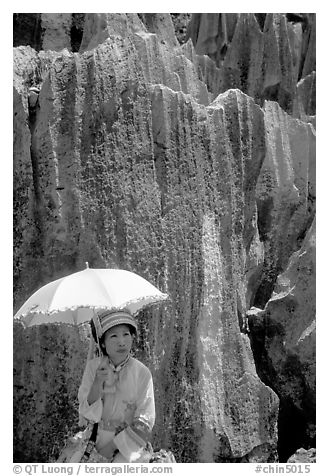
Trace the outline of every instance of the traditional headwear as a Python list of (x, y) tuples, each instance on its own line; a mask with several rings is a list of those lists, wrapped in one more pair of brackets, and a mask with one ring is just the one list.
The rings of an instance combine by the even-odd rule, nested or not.
[(94, 321), (95, 326), (98, 338), (99, 338), (108, 330), (116, 325), (125, 324), (132, 326), (137, 333), (137, 323), (129, 312), (125, 310), (123, 311), (112, 311), (106, 310), (99, 313), (97, 313), (97, 317)]

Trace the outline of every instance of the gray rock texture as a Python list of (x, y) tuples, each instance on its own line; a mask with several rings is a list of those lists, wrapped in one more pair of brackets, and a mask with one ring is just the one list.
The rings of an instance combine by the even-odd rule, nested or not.
[[(283, 446), (280, 450), (288, 457), (292, 440), (302, 441), (304, 435), (304, 441), (310, 445), (315, 436), (316, 372), (316, 365), (315, 343), (316, 339), (315, 310), (315, 222), (308, 231), (301, 248), (292, 255), (284, 272), (278, 276), (274, 292), (263, 310), (252, 308), (248, 311), (250, 328), (252, 335), (252, 345), (255, 354), (259, 353), (258, 358), (258, 371), (263, 381), (269, 382), (280, 398), (281, 404), (279, 421), (284, 430), (285, 439), (279, 444)], [(286, 413), (290, 413), (290, 420), (286, 418)]]
[[(262, 14), (224, 13), (209, 14), (193, 14), (187, 33), (187, 37), (192, 39), (197, 54), (206, 55), (213, 59), (217, 66), (221, 66), (221, 92), (229, 88), (236, 87), (254, 98), (256, 102), (262, 105), (264, 100), (275, 100), (286, 112), (293, 113), (293, 103), (296, 97), (296, 86), (298, 82), (315, 71), (316, 26), (315, 14), (286, 14), (272, 13)], [(316, 98), (313, 91), (312, 97)]]

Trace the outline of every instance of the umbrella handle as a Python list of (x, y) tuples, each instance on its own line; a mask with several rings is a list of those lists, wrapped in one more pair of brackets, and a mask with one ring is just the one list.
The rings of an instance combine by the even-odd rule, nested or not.
[(101, 356), (101, 348), (99, 340), (99, 331), (101, 330), (101, 326), (99, 318), (94, 309), (93, 311), (93, 316), (92, 318), (94, 322), (95, 328), (97, 351), (98, 349), (99, 356)]
[(90, 337), (89, 347), (88, 352), (87, 361), (92, 360), (95, 356), (95, 351), (96, 347), (95, 342), (92, 335)]

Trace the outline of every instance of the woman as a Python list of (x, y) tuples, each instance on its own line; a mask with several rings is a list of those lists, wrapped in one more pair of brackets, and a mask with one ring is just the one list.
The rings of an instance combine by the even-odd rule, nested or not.
[(106, 311), (98, 315), (98, 322), (94, 331), (94, 339), (99, 340), (102, 356), (88, 360), (78, 394), (80, 415), (90, 421), (99, 422), (96, 449), (103, 456), (115, 462), (137, 462), (142, 456), (144, 448), (151, 434), (155, 419), (155, 409), (152, 377), (148, 368), (138, 360), (132, 357), (130, 353), (134, 337), (137, 331), (137, 325), (130, 313), (123, 311), (114, 312)]

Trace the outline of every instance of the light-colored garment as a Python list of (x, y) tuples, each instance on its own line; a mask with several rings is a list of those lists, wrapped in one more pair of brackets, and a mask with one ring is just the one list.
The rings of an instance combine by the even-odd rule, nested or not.
[(98, 357), (87, 361), (84, 373), (78, 394), (80, 415), (91, 422), (99, 422), (99, 427), (96, 445), (97, 450), (102, 450), (112, 439), (120, 452), (115, 458), (114, 462), (135, 462), (140, 458), (147, 440), (147, 436), (151, 433), (155, 419), (155, 408), (152, 375), (148, 368), (138, 360), (132, 357), (122, 366), (115, 369), (112, 365), (109, 369), (109, 378), (105, 383), (102, 397), (90, 405), (87, 400), (89, 393), (102, 358)]

